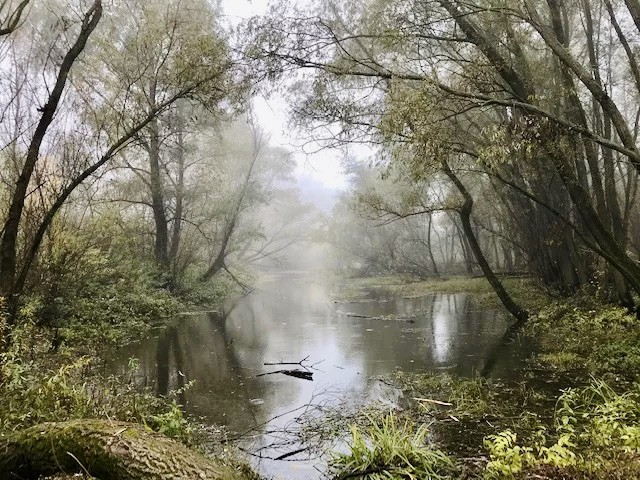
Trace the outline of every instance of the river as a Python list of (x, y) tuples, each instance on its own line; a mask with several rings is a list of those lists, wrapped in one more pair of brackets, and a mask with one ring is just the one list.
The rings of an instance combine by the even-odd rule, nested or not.
[[(253, 454), (254, 464), (260, 473), (271, 478), (306, 479), (320, 476), (313, 461), (305, 461), (304, 452), (277, 461), (255, 456), (274, 458), (296, 449), (300, 445), (287, 439), (282, 429), (309, 404), (362, 404), (373, 400), (394, 402), (393, 395), (377, 377), (399, 370), (411, 372), (443, 371), (468, 376), (480, 371), (505, 330), (509, 318), (503, 311), (476, 305), (470, 294), (432, 294), (419, 298), (400, 298), (380, 288), (369, 289), (365, 301), (338, 303), (331, 300), (337, 289), (309, 276), (287, 274), (272, 277), (251, 294), (227, 303), (222, 312), (181, 316), (158, 335), (122, 349), (112, 363), (114, 371), (125, 373), (131, 357), (139, 360), (138, 380), (164, 394), (193, 380), (193, 385), (179, 397), (187, 412), (207, 424), (224, 425), (232, 432), (246, 432), (258, 425), (255, 435), (244, 441), (243, 447)], [(312, 381), (271, 372), (284, 369), (303, 369), (298, 365), (268, 365), (264, 363), (296, 362), (303, 361), (313, 375)], [(512, 352), (497, 360), (493, 375), (509, 377), (519, 356)]]

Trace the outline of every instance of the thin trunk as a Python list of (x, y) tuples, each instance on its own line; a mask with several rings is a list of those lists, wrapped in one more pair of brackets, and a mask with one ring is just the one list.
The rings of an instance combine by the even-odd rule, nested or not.
[(177, 93), (160, 104), (126, 132), (116, 141), (109, 148), (96, 162), (77, 176), (65, 187), (51, 206), (38, 226), (26, 256), (15, 283), (15, 292), (20, 293), (23, 289), (30, 269), (38, 254), (40, 247), (48, 229), (58, 212), (76, 189), (123, 149), (162, 111), (177, 100), (187, 94), (188, 89)]
[(473, 230), (471, 219), (474, 201), (470, 193), (451, 169), (445, 160), (443, 163), (443, 170), (446, 175), (452, 182), (462, 196), (464, 201), (459, 211), (459, 215), (461, 220), (463, 231), (468, 240), (469, 244), (484, 275), (505, 307), (514, 317), (518, 326), (523, 324), (529, 319), (529, 313), (519, 305), (515, 303), (491, 268), (483, 253)]
[(493, 246), (494, 254), (495, 258), (494, 260), (495, 268), (500, 271), (500, 259), (498, 247), (498, 240), (496, 235), (492, 235), (491, 238)]
[[(602, 147), (605, 179), (605, 190), (608, 207), (610, 213), (614, 237), (624, 251), (626, 251), (627, 239), (627, 230), (621, 213), (615, 178), (615, 164), (613, 150)], [(631, 307), (635, 304), (632, 295), (628, 285), (623, 276), (613, 268), (611, 273), (618, 298), (621, 304)], [(608, 117), (604, 118), (604, 134), (606, 138), (610, 138), (612, 134), (611, 123)]]
[(432, 218), (433, 214), (431, 211), (429, 214), (427, 234), (427, 244), (429, 257), (431, 262), (433, 271), (435, 276), (439, 277), (440, 275), (434, 256), (432, 246), (432, 224), (433, 220)]
[(506, 242), (501, 242), (503, 254), (505, 261), (504, 266), (505, 270), (509, 273), (513, 273), (514, 271), (513, 251), (510, 247)]
[(173, 267), (175, 277), (176, 271), (176, 267), (180, 244), (182, 231), (182, 219), (184, 212), (184, 187), (185, 161), (184, 154), (185, 150), (184, 141), (184, 135), (181, 122), (180, 121), (178, 131), (176, 157), (178, 171), (178, 175), (176, 183), (176, 204), (172, 231), (171, 246), (170, 245), (169, 259)]
[(640, 2), (637, 0), (624, 0), (627, 7), (630, 13), (639, 32), (640, 32)]
[(218, 253), (210, 266), (204, 274), (200, 277), (200, 281), (204, 282), (210, 279), (225, 267), (225, 262), (228, 251), (228, 247), (232, 236), (235, 231), (248, 188), (253, 174), (253, 171), (259, 155), (259, 151), (255, 150), (250, 165), (245, 177), (235, 205), (226, 226)]
[[(148, 125), (149, 138), (148, 145), (148, 150), (150, 174), (149, 183), (151, 191), (151, 203), (154, 220), (155, 228), (154, 258), (162, 273), (166, 274), (169, 270), (169, 256), (168, 252), (169, 244), (169, 240), (168, 223), (166, 215), (163, 181), (161, 171), (160, 144), (160, 130), (158, 118), (154, 117)], [(157, 84), (155, 79), (150, 82), (149, 89), (149, 98), (152, 110), (156, 107)]]
[(616, 17), (610, 0), (604, 0), (604, 3), (607, 9), (611, 23), (622, 46), (626, 53), (630, 68), (633, 74), (634, 79), (637, 91), (640, 93), (640, 67), (626, 36), (622, 30)]
[[(453, 219), (453, 223), (459, 240), (460, 248), (462, 255), (465, 267), (466, 274), (469, 276), (473, 276), (473, 270), (472, 253), (470, 249), (469, 243), (467, 238), (463, 231), (462, 227)], [(452, 243), (452, 250), (454, 247)]]
[[(8, 35), (14, 31), (19, 25), (23, 14), (26, 8), (29, 4), (31, 0), (23, 0), (14, 9), (9, 11), (5, 19), (0, 19), (0, 37)], [(1, 5), (4, 6), (4, 3)]]
[(547, 152), (566, 188), (578, 212), (586, 226), (599, 246), (603, 255), (627, 280), (635, 291), (640, 293), (640, 268), (627, 254), (617, 242), (592, 206), (590, 194), (582, 188), (558, 148), (553, 146), (548, 146)]
[[(630, 150), (629, 160), (638, 171), (640, 171), (640, 159), (633, 134), (624, 116), (613, 99), (597, 80), (593, 78), (592, 73), (587, 70), (558, 39), (554, 32), (547, 27), (531, 0), (525, 0), (525, 4), (531, 19), (530, 23), (536, 30), (557, 58), (561, 62), (573, 73), (590, 92), (603, 110), (610, 118), (623, 145)], [(625, 0), (629, 3), (640, 4), (635, 0)]]
[(54, 86), (45, 105), (41, 108), (42, 113), (30, 143), (22, 170), (16, 183), (0, 243), (0, 294), (8, 299), (10, 314), (10, 324), (15, 323), (15, 314), (18, 300), (16, 296), (18, 292), (15, 283), (17, 267), (17, 241), (28, 189), (36, 165), (39, 159), (41, 146), (57, 110), (72, 67), (84, 49), (90, 36), (95, 29), (102, 15), (102, 5), (100, 0), (96, 0), (84, 16), (80, 32), (75, 42), (64, 57)]

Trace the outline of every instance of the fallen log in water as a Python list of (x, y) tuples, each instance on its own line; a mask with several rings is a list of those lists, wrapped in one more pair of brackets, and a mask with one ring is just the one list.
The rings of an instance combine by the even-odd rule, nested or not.
[(42, 475), (51, 475), (61, 472), (86, 473), (104, 480), (151, 480), (155, 479), (240, 480), (250, 478), (247, 473), (224, 465), (218, 461), (209, 458), (161, 434), (147, 431), (143, 425), (102, 420), (73, 420), (68, 422), (45, 423), (17, 432), (0, 439), (0, 478), (37, 478)]
[(275, 374), (279, 374), (279, 373), (301, 379), (312, 381), (313, 379), (313, 372), (298, 369), (293, 370), (279, 370), (272, 372), (263, 373), (256, 376), (258, 377)]

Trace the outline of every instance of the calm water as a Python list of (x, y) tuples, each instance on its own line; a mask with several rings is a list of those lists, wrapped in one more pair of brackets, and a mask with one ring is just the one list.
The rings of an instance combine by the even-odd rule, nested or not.
[[(233, 432), (243, 432), (308, 403), (337, 402), (349, 399), (356, 403), (385, 397), (383, 386), (374, 377), (401, 369), (405, 371), (446, 371), (462, 375), (471, 375), (482, 368), (488, 356), (506, 328), (507, 318), (504, 312), (475, 306), (471, 296), (466, 294), (435, 294), (416, 299), (404, 299), (391, 296), (383, 290), (370, 290), (368, 301), (356, 303), (335, 303), (331, 301), (329, 289), (317, 281), (300, 276), (284, 275), (263, 284), (258, 291), (227, 305), (222, 313), (183, 316), (159, 336), (122, 350), (114, 363), (115, 370), (125, 371), (130, 357), (140, 360), (139, 379), (163, 394), (194, 379), (194, 384), (180, 399), (187, 411), (208, 423), (225, 425)], [(311, 478), (320, 476), (311, 462), (255, 460), (261, 473), (277, 478)], [(256, 376), (284, 368), (300, 368), (295, 366), (264, 366), (265, 362), (297, 362), (308, 357), (306, 364), (315, 364), (312, 381), (277, 374)], [(271, 457), (294, 450), (295, 446), (289, 445), (272, 452), (258, 449), (274, 440), (266, 435), (259, 435), (244, 446), (250, 451)], [(498, 360), (494, 374), (507, 377), (514, 367), (514, 359), (510, 356)], [(299, 410), (269, 422), (262, 430), (277, 430), (299, 414)], [(397, 319), (359, 318), (392, 316)]]

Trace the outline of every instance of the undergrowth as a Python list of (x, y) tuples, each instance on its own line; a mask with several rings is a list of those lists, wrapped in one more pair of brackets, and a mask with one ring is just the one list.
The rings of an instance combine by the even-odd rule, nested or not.
[(165, 434), (188, 444), (192, 443), (193, 428), (183, 415), (181, 408), (174, 400), (178, 392), (174, 392), (166, 398), (159, 398), (149, 391), (142, 390), (131, 381), (138, 362), (130, 362), (130, 373), (124, 376), (100, 375), (95, 358), (87, 357), (74, 358), (61, 355), (54, 357), (44, 347), (46, 340), (33, 338), (37, 331), (35, 326), (23, 326), (14, 331), (14, 340), (11, 348), (0, 356), (0, 433), (20, 430), (42, 422), (89, 418), (104, 418), (145, 424), (151, 429)]
[(501, 479), (524, 478), (534, 474), (541, 478), (589, 478), (593, 479), (636, 478), (640, 477), (640, 463), (637, 458), (640, 453), (640, 388), (637, 384), (631, 390), (621, 394), (617, 393), (603, 381), (594, 380), (588, 387), (567, 390), (560, 396), (555, 412), (553, 425), (550, 429), (540, 428), (529, 442), (519, 442), (517, 433), (508, 430), (486, 437), (485, 444), (490, 456), (484, 475), (486, 479)]
[(640, 330), (637, 317), (622, 307), (592, 303), (576, 299), (571, 302), (555, 302), (540, 310), (532, 319), (524, 332), (534, 338), (540, 354), (534, 359), (539, 365), (546, 366), (559, 370), (579, 370), (588, 375), (594, 375), (612, 381), (630, 384), (640, 379)]

